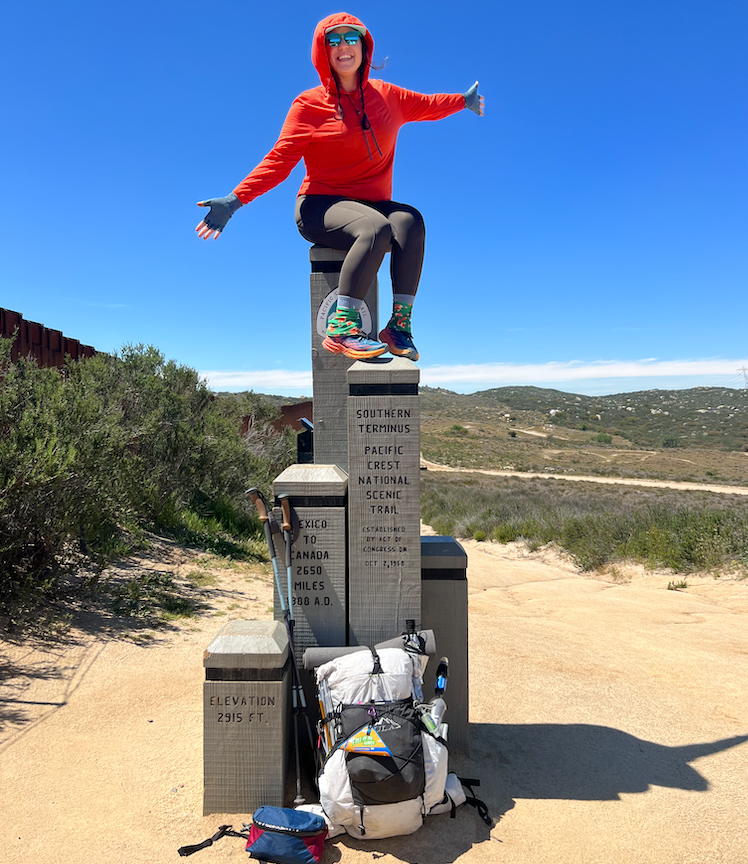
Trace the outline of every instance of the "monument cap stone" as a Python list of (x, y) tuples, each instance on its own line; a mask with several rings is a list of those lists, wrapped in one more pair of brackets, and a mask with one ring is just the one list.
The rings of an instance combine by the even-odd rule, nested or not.
[(235, 620), (227, 623), (214, 638), (204, 653), (203, 664), (205, 668), (282, 670), (290, 653), (285, 625), (278, 621), (251, 621)]
[(420, 377), (420, 371), (414, 362), (403, 357), (389, 356), (381, 356), (365, 361), (355, 361), (347, 371), (347, 381), (349, 386), (375, 383), (380, 386), (394, 383), (413, 384), (418, 384)]
[(284, 495), (299, 496), (307, 495), (322, 496), (337, 496), (344, 495), (347, 489), (348, 479), (347, 473), (335, 464), (294, 464), (285, 469), (275, 480), (273, 484), (273, 491), (276, 496)]
[(452, 536), (425, 536), (421, 537), (421, 564), (422, 570), (436, 569), (443, 570), (466, 570), (468, 561), (466, 551)]

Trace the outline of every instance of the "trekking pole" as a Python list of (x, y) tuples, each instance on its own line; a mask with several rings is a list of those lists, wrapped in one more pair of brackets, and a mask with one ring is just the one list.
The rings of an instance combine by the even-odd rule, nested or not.
[(257, 510), (261, 522), (262, 522), (273, 568), (276, 585), (278, 592), (280, 605), (285, 619), (287, 615), (283, 592), (278, 569), (274, 542), (272, 536), (272, 526), (271, 522), (272, 516), (268, 510), (267, 503), (262, 493), (256, 486), (247, 491)]
[(278, 499), (281, 505), (283, 534), (285, 545), (285, 560), (287, 572), (287, 581), (289, 617), (287, 622), (292, 662), (292, 672), (294, 683), (293, 689), (294, 731), (296, 749), (297, 795), (294, 804), (304, 803), (304, 799), (301, 795), (300, 758), (298, 731), (298, 713), (303, 712), (310, 744), (313, 748), (314, 742), (306, 702), (295, 650), (294, 632), (295, 622), (293, 615), (292, 572), (292, 559), (293, 527), (290, 501), (286, 495), (279, 495)]
[(290, 516), (290, 502), (286, 496), (278, 496), (280, 501), (283, 520), (282, 525), (285, 548), (285, 558), (287, 579), (288, 605), (289, 614), (286, 620), (289, 642), (289, 647), (292, 659), (292, 695), (296, 780), (296, 796), (293, 804), (302, 804), (305, 800), (301, 793), (300, 748), (299, 746), (298, 715), (300, 707), (299, 690), (299, 677), (295, 654), (295, 648), (293, 638), (294, 619), (293, 613), (292, 576), (291, 549), (292, 543), (292, 528)]
[[(292, 622), (294, 622), (292, 591), (292, 565), (291, 558), (293, 537), (291, 515), (291, 509), (290, 502), (287, 495), (279, 495), (278, 500), (280, 501), (282, 516), (282, 527), (285, 546), (285, 557), (287, 581), (287, 588), (289, 615)], [(291, 630), (293, 634), (294, 623), (291, 623)]]

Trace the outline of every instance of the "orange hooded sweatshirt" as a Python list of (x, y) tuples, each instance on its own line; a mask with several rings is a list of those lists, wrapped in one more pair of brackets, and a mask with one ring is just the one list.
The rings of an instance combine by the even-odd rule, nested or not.
[(360, 20), (346, 13), (338, 13), (321, 20), (315, 30), (312, 48), (312, 61), (320, 76), (321, 85), (300, 94), (293, 102), (274, 147), (257, 167), (233, 190), (244, 205), (284, 181), (300, 159), (304, 159), (306, 174), (298, 195), (332, 195), (367, 201), (391, 200), (393, 163), (398, 131), (407, 122), (442, 119), (466, 107), (462, 94), (425, 95), (406, 90), (383, 81), (368, 79), (374, 44), (368, 28), (364, 38), (367, 50), (363, 81), (364, 107), (372, 129), (365, 132), (361, 123), (361, 99), (359, 91), (349, 94), (338, 91), (329, 63), (325, 38), (326, 29), (349, 25), (365, 26)]

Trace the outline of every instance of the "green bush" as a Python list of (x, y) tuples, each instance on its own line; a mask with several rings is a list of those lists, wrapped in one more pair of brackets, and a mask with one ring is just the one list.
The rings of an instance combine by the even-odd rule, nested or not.
[(611, 435), (607, 433), (601, 432), (591, 438), (591, 441), (602, 444), (611, 444), (613, 439)]
[(479, 533), (503, 543), (523, 537), (533, 549), (552, 541), (566, 549), (581, 570), (593, 570), (617, 561), (636, 561), (650, 567), (665, 567), (684, 573), (699, 570), (718, 572), (726, 566), (744, 567), (748, 561), (748, 502), (733, 496), (712, 495), (708, 493), (602, 487), (591, 484), (524, 478), (498, 478), (475, 480), (478, 475), (463, 474), (444, 477), (431, 476), (421, 479), (421, 517), (439, 533), (461, 537), (476, 537)]
[[(87, 559), (101, 563), (127, 540), (138, 537), (144, 528), (179, 530), (190, 512), (212, 523), (212, 530), (238, 534), (260, 532), (255, 515), (246, 511), (243, 494), (248, 485), (268, 486), (276, 473), (292, 460), (292, 440), (270, 430), (269, 423), (276, 411), (251, 394), (230, 399), (214, 397), (193, 369), (168, 361), (154, 347), (126, 346), (119, 355), (102, 355), (69, 364), (62, 371), (38, 368), (33, 361), (10, 362), (11, 339), (0, 341), (0, 612), (14, 617), (30, 609), (53, 590), (60, 575)], [(253, 437), (241, 438), (241, 416), (254, 416)]]
[(469, 435), (469, 430), (466, 428), (458, 424), (453, 424), (449, 431), (452, 435), (465, 436)]
[(506, 523), (502, 523), (494, 528), (492, 534), (492, 538), (498, 542), (504, 544), (511, 542), (517, 539), (520, 535), (517, 530), (513, 525)]
[(481, 530), (476, 530), (473, 534), (473, 538), (475, 541), (482, 542), (486, 541), (487, 535), (485, 531)]

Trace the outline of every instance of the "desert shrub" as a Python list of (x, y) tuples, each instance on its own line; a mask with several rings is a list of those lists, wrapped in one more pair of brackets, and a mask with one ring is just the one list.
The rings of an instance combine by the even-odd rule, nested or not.
[(473, 537), (479, 531), (503, 543), (523, 537), (533, 549), (552, 540), (568, 551), (581, 570), (594, 570), (614, 562), (635, 561), (650, 567), (667, 567), (677, 572), (720, 569), (733, 564), (743, 566), (748, 557), (748, 502), (737, 496), (712, 495), (707, 493), (597, 486), (593, 484), (524, 478), (484, 478), (476, 484), (475, 475), (430, 476), (422, 479), (421, 515), (425, 522), (441, 533), (461, 537)]
[(662, 441), (662, 448), (675, 448), (680, 446), (680, 442), (679, 438), (675, 435), (666, 435)]
[[(10, 340), (0, 340), (0, 613), (13, 617), (30, 609), (52, 591), (61, 573), (80, 564), (82, 555), (101, 564), (127, 537), (137, 537), (144, 528), (176, 531), (185, 527), (189, 513), (210, 526), (212, 533), (259, 535), (258, 521), (246, 508), (242, 494), (249, 485), (267, 485), (276, 472), (292, 461), (292, 440), (269, 429), (272, 411), (251, 395), (235, 399), (215, 399), (194, 370), (167, 360), (154, 347), (126, 346), (119, 355), (101, 355), (68, 364), (63, 371), (38, 368), (33, 361), (10, 362)], [(256, 413), (254, 440), (247, 442), (241, 436), (241, 416)]]
[(459, 424), (453, 424), (449, 431), (450, 431), (450, 434), (460, 436), (466, 436), (469, 434), (469, 430)]
[(607, 433), (601, 432), (591, 438), (591, 441), (602, 444), (611, 444), (613, 439), (611, 435)]
[(517, 530), (513, 525), (506, 523), (502, 523), (494, 528), (492, 532), (492, 538), (498, 542), (504, 544), (509, 543), (517, 539), (520, 535)]
[(486, 541), (487, 535), (485, 531), (481, 530), (476, 530), (473, 534), (473, 538), (475, 541), (482, 542)]

